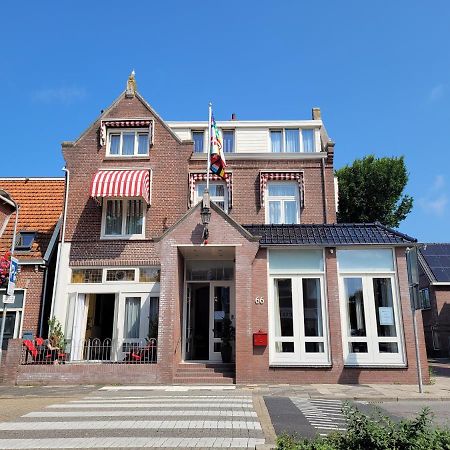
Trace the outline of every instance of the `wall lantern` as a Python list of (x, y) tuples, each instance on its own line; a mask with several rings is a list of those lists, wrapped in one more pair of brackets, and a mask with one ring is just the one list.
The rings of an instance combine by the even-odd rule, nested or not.
[(203, 195), (202, 206), (200, 214), (202, 223), (204, 227), (203, 232), (202, 239), (203, 237), (204, 244), (207, 244), (207, 240), (209, 236), (209, 233), (208, 226), (210, 222), (211, 218), (210, 203), (210, 199), (208, 190), (205, 190)]

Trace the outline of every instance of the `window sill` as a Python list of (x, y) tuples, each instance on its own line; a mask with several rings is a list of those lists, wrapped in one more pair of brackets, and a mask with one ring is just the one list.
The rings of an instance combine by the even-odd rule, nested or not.
[(273, 363), (269, 363), (269, 367), (272, 368), (292, 368), (290, 367), (297, 368), (295, 367), (302, 368), (330, 368), (332, 367), (332, 363), (315, 363), (307, 362), (309, 363), (288, 362), (271, 362)]
[(344, 364), (344, 367), (350, 369), (386, 369), (393, 368), (391, 369), (407, 368), (408, 366), (407, 364), (403, 363), (373, 363), (371, 364), (367, 363), (364, 363), (360, 364)]
[(100, 240), (109, 241), (131, 241), (129, 240), (138, 241), (138, 240), (145, 241), (150, 241), (154, 240), (150, 238), (146, 238), (145, 236), (138, 235), (140, 236), (102, 236), (101, 235)]
[(124, 155), (116, 156), (110, 156), (106, 155), (103, 160), (104, 161), (125, 161), (134, 160), (132, 161), (139, 160), (149, 160), (151, 156), (147, 155), (142, 155), (136, 156), (138, 155), (122, 156)]

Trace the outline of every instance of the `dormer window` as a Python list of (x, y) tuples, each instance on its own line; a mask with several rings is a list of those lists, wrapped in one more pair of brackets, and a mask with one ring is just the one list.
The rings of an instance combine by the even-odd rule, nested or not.
[(280, 153), (284, 152), (291, 153), (310, 153), (318, 151), (316, 148), (315, 129), (309, 128), (305, 128), (301, 129), (297, 128), (284, 128), (286, 129), (270, 130), (270, 134), (271, 152), (276, 153)]
[(108, 130), (107, 149), (107, 156), (147, 156), (149, 153), (149, 134), (148, 130), (115, 130)]
[(23, 231), (18, 234), (16, 241), (16, 247), (15, 245), (16, 250), (20, 250), (24, 251), (31, 250), (33, 244), (36, 236), (36, 232), (27, 232)]

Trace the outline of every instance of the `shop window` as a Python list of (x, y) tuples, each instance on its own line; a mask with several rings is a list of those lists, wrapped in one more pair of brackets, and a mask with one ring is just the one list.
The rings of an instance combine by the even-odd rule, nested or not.
[(271, 346), (270, 351), (270, 364), (275, 365), (298, 365), (325, 364), (329, 363), (327, 320), (323, 271), (323, 252), (319, 250), (292, 251), (286, 250), (269, 250), (269, 265), (271, 289), (270, 294), (270, 324), (269, 329)]
[(365, 365), (404, 364), (398, 303), (392, 250), (388, 249), (380, 250), (338, 250), (337, 255), (340, 278), (341, 318), (343, 325), (344, 355), (345, 363), (349, 365)]

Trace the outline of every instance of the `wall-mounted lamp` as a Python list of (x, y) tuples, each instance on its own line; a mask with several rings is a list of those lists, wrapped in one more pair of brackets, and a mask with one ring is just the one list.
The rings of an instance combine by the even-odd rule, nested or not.
[(201, 216), (201, 220), (204, 227), (202, 237), (205, 244), (207, 243), (207, 240), (209, 236), (208, 224), (209, 225), (211, 217), (210, 204), (210, 199), (208, 190), (205, 190), (203, 196), (202, 206), (200, 214)]

